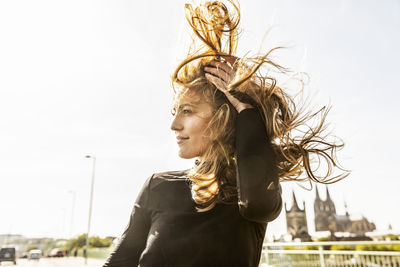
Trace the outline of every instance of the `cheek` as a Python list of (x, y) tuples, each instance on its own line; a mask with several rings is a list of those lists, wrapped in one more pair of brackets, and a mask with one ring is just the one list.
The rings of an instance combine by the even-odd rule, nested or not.
[(208, 120), (207, 122), (200, 123), (196, 126), (198, 126), (197, 131), (197, 136), (196, 140), (198, 145), (199, 145), (199, 149), (204, 150), (209, 145), (210, 141), (209, 132), (207, 128), (208, 124)]
[(187, 146), (184, 148), (189, 150), (197, 156), (203, 152), (207, 147), (209, 144), (209, 140), (207, 128), (209, 120), (204, 119), (199, 117), (194, 117), (193, 120), (187, 121), (186, 128), (189, 135), (191, 139)]
[(193, 133), (195, 133), (197, 137), (198, 138), (202, 139), (206, 138), (207, 134), (207, 128), (209, 120), (201, 119), (194, 122), (192, 129), (193, 129)]

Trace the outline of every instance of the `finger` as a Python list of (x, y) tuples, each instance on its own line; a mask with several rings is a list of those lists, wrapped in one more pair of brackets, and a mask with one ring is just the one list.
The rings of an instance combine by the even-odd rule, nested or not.
[(222, 69), (211, 67), (205, 67), (204, 70), (207, 73), (212, 74), (212, 75), (220, 78), (226, 82), (227, 83), (228, 83), (233, 79), (232, 75), (230, 75), (224, 71), (220, 70)]
[(235, 63), (236, 65), (236, 63), (239, 59), (238, 57), (229, 55), (222, 55), (224, 56), (220, 56), (227, 62), (228, 62), (233, 69), (236, 70)]
[(232, 67), (228, 62), (224, 62), (215, 60), (211, 61), (210, 61), (208, 65), (221, 69), (227, 73), (232, 74), (236, 73), (235, 72), (235, 71)]
[(212, 66), (216, 68), (218, 68), (224, 71), (229, 74), (234, 75), (235, 71), (228, 63), (216, 61), (214, 60), (212, 61), (210, 61), (208, 65)]
[(225, 82), (221, 79), (210, 74), (206, 73), (205, 76), (207, 80), (214, 84), (217, 88), (218, 89), (225, 93), (227, 91), (227, 87)]

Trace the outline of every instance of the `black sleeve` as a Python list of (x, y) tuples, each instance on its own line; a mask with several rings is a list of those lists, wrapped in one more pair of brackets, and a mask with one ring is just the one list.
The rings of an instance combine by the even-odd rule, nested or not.
[(267, 135), (265, 126), (261, 116), (258, 110), (254, 108), (242, 110), (238, 115), (236, 125), (236, 146), (237, 168), (237, 182), (238, 190), (239, 210), (242, 216), (249, 220), (259, 222), (268, 222), (274, 220), (280, 213), (282, 206), (281, 191), (277, 171), (277, 166), (275, 156), (269, 139)]
[(150, 214), (147, 209), (147, 205), (149, 197), (149, 190), (152, 177), (150, 177), (146, 182), (138, 196), (131, 214), (129, 223), (121, 237), (119, 242), (114, 251), (110, 255), (103, 267), (128, 267), (137, 266), (142, 252), (146, 246), (147, 238), (150, 226)]

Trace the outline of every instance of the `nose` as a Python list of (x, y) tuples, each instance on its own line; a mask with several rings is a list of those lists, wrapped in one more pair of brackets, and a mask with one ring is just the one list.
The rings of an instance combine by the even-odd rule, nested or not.
[(183, 126), (179, 119), (179, 117), (180, 116), (176, 115), (173, 120), (171, 124), (171, 130), (175, 131), (179, 131), (183, 129)]

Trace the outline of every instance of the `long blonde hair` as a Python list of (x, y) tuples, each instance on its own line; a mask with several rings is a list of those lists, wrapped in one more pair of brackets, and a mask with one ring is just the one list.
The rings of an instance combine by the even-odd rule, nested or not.
[[(182, 97), (191, 93), (201, 94), (213, 106), (214, 114), (209, 123), (208, 130), (211, 143), (202, 156), (202, 160), (196, 164), (188, 175), (191, 182), (192, 196), (200, 211), (205, 211), (214, 207), (216, 203), (232, 202), (237, 199), (235, 149), (234, 145), (235, 137), (235, 123), (237, 112), (227, 99), (224, 94), (205, 78), (203, 67), (212, 60), (231, 59), (237, 70), (235, 80), (230, 86), (230, 93), (241, 101), (252, 105), (257, 108), (264, 119), (268, 138), (275, 151), (278, 164), (278, 174), (281, 181), (312, 181), (326, 184), (335, 182), (346, 177), (348, 173), (337, 164), (335, 153), (337, 149), (343, 147), (343, 143), (338, 144), (327, 140), (326, 127), (325, 121), (329, 108), (324, 107), (314, 112), (306, 111), (295, 103), (294, 98), (288, 95), (282, 88), (278, 86), (275, 78), (260, 72), (261, 65), (267, 65), (283, 72), (287, 70), (270, 60), (270, 54), (280, 47), (273, 48), (263, 55), (250, 58), (237, 58), (235, 54), (238, 41), (238, 27), (240, 19), (240, 12), (239, 5), (231, 0), (226, 0), (230, 4), (231, 10), (222, 1), (209, 1), (196, 7), (186, 4), (186, 17), (194, 33), (203, 44), (196, 47), (192, 46), (185, 60), (180, 63), (172, 75), (172, 81), (175, 95), (172, 113), (176, 112), (177, 104)], [(318, 176), (317, 172), (323, 160), (326, 164), (326, 170), (324, 174)], [(336, 176), (332, 172), (336, 168), (342, 171)], [(318, 163), (314, 169), (313, 161)], [(313, 126), (309, 124), (316, 121)]]

